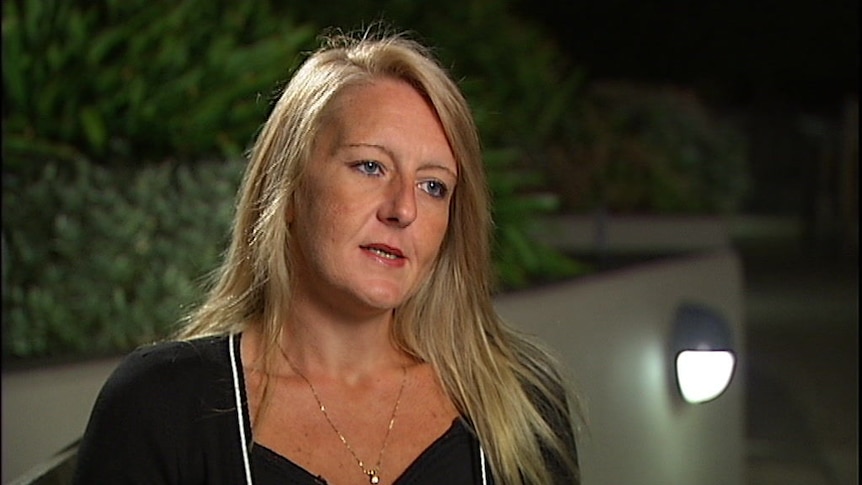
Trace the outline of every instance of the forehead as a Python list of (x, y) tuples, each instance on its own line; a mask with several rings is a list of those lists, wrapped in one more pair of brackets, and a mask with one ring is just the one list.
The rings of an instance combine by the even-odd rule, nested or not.
[(406, 106), (417, 108), (424, 112), (428, 111), (439, 124), (439, 117), (435, 108), (426, 95), (405, 80), (391, 77), (377, 77), (360, 82), (349, 84), (336, 93), (331, 102), (328, 111), (330, 116), (336, 118), (344, 115), (348, 112), (383, 114), (390, 114)]
[(450, 141), (435, 108), (426, 96), (406, 81), (394, 78), (384, 77), (361, 83), (345, 86), (332, 100), (324, 116), (317, 137), (325, 146), (337, 142), (351, 143), (365, 141), (399, 144), (415, 142), (414, 147), (433, 147), (433, 156), (448, 159), (457, 167)]

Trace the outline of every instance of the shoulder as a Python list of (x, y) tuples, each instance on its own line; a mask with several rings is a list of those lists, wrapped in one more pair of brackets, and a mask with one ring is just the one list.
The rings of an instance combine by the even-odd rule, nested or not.
[(181, 420), (183, 411), (192, 412), (204, 401), (219, 401), (224, 393), (218, 390), (230, 385), (230, 362), (227, 337), (210, 337), (195, 340), (167, 342), (140, 347), (124, 358), (105, 383), (96, 401), (94, 412), (126, 412), (140, 410), (139, 417), (151, 416), (157, 420), (172, 416)]
[(148, 345), (137, 349), (125, 357), (106, 382), (106, 387), (133, 388), (154, 388), (162, 389), (176, 385), (192, 384), (208, 374), (219, 373), (220, 370), (229, 366), (227, 337), (209, 337), (188, 341), (174, 341)]
[(140, 347), (128, 355), (119, 368), (127, 371), (138, 372), (168, 368), (175, 370), (201, 370), (208, 367), (229, 365), (228, 342), (229, 337), (225, 335), (199, 338), (190, 340), (164, 342)]
[(220, 429), (218, 425), (206, 425), (204, 417), (212, 413), (210, 409), (220, 409), (228, 402), (232, 385), (227, 337), (214, 337), (188, 341), (160, 343), (139, 348), (128, 355), (106, 381), (96, 400), (79, 449), (76, 483), (178, 483), (185, 474), (193, 474), (202, 468), (193, 464), (201, 462), (199, 448), (212, 440), (201, 439), (207, 429)]

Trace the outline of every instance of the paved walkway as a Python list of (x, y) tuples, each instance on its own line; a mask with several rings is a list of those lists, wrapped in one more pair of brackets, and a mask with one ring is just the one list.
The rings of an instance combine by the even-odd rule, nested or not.
[(746, 331), (748, 364), (746, 411), (747, 415), (748, 467), (747, 484), (752, 485), (848, 485), (858, 483), (858, 388), (859, 324), (858, 305), (858, 251), (809, 250), (796, 241), (737, 245), (743, 257), (746, 283)]

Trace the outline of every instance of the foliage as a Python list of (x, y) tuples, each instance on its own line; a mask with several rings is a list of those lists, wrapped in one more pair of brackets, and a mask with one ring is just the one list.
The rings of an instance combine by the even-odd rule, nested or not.
[[(55, 162), (45, 165), (37, 183), (17, 187), (11, 177), (4, 179), (3, 202), (4, 224), (3, 355), (21, 357), (109, 352), (128, 349), (164, 336), (186, 308), (200, 297), (203, 275), (217, 266), (220, 248), (226, 247), (235, 193), (244, 166), (238, 162), (201, 163), (194, 165), (162, 164), (143, 167), (134, 171), (111, 170), (79, 161), (72, 176), (63, 174)], [(46, 208), (58, 208), (45, 218)]]
[(601, 208), (611, 212), (638, 213), (671, 213), (720, 214), (735, 211), (741, 202), (747, 185), (746, 147), (741, 134), (728, 124), (717, 119), (693, 92), (667, 87), (644, 86), (622, 82), (592, 84), (576, 117), (581, 130), (553, 169), (557, 183), (570, 188), (566, 193), (566, 203), (575, 211)]
[[(547, 192), (540, 170), (549, 140), (571, 129), (567, 107), (575, 100), (581, 79), (560, 63), (561, 57), (541, 32), (506, 12), (506, 2), (444, 0), (433, 10), (410, 1), (371, 2), (336, 0), (327, 4), (193, 0), (166, 2), (139, 0), (28, 0), (3, 3), (3, 305), (4, 355), (21, 357), (122, 351), (164, 335), (187, 306), (199, 299), (201, 278), (216, 265), (223, 248), (240, 169), (235, 162), (207, 162), (203, 160), (237, 160), (268, 113), (272, 94), (310, 47), (318, 26), (344, 25), (379, 17), (378, 12), (436, 48), (438, 55), (460, 81), (474, 109), (486, 149), (489, 180), (495, 198), (496, 262), (502, 288), (513, 288), (577, 273), (583, 268), (530, 238), (527, 224), (538, 214), (554, 210), (559, 201)], [(339, 22), (324, 19), (335, 11), (347, 16)]]
[(507, 222), (497, 225), (494, 248), (496, 269), (504, 289), (516, 289), (539, 283), (555, 280), (588, 272), (590, 268), (583, 263), (569, 258), (545, 245), (537, 242), (527, 231), (536, 224), (534, 218), (536, 214), (553, 212), (558, 206), (557, 196), (548, 192), (530, 191), (545, 186), (540, 174), (517, 167), (517, 150), (487, 150), (485, 156), (487, 164), (493, 168), (489, 170), (489, 183), (495, 190), (494, 220)]
[(378, 19), (384, 19), (385, 24), (408, 33), (434, 48), (435, 53), (461, 84), (467, 98), (472, 103), (485, 144), (521, 149), (526, 145), (536, 145), (560, 134), (561, 129), (568, 124), (567, 110), (577, 99), (578, 90), (583, 83), (582, 74), (571, 66), (558, 47), (539, 26), (513, 13), (514, 9), (510, 0), (440, 0), (431, 5), (406, 0), (329, 0), (326, 10), (307, 3), (291, 6), (290, 10), (300, 18), (324, 26), (340, 26), (346, 30), (368, 28)]
[(3, 170), (18, 172), (37, 171), (44, 159), (70, 160), (84, 158), (103, 164), (116, 165), (169, 158), (192, 160), (215, 156), (234, 157), (242, 152), (269, 109), (270, 92), (299, 60), (298, 53), (313, 42), (314, 29), (296, 24), (288, 18), (273, 19), (267, 2), (237, 2), (206, 0), (188, 0), (181, 2), (152, 2), (148, 0), (104, 0), (96, 2), (57, 0), (4, 1), (3, 5)]

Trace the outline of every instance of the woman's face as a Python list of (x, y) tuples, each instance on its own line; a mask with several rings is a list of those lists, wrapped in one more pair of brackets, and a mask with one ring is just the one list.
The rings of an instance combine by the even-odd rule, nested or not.
[(441, 125), (433, 109), (415, 89), (403, 81), (385, 78), (371, 84), (349, 87), (339, 95), (317, 139), (293, 208), (288, 216), (296, 246), (297, 280), (296, 297), (323, 305), (326, 310), (354, 314), (371, 314), (396, 308), (415, 292), (429, 274), (447, 229), (451, 197), (457, 181), (457, 165)]

